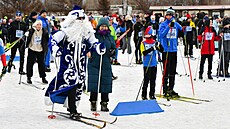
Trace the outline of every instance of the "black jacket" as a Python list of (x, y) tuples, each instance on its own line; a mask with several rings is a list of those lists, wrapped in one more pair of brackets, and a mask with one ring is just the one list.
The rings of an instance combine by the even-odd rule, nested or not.
[[(18, 39), (16, 36), (16, 31), (19, 30), (23, 31), (23, 36), (24, 34), (25, 33), (27, 29), (26, 30), (26, 26), (25, 22), (19, 21), (15, 21), (17, 20), (13, 21), (10, 25), (8, 35), (10, 36), (8, 37), (11, 43)], [(22, 44), (23, 42), (23, 40), (19, 40), (21, 41), (18, 43)]]
[[(46, 31), (42, 28), (43, 33), (42, 34), (41, 44), (43, 49), (43, 52), (46, 53), (48, 49), (48, 45), (49, 37), (48, 32)], [(35, 31), (33, 28), (31, 29), (29, 29), (29, 37), (28, 35), (27, 40), (26, 47), (28, 47), (31, 41), (33, 35)]]
[(144, 28), (142, 27), (144, 27), (142, 23), (141, 25), (141, 22), (136, 22), (134, 26), (134, 41), (137, 42), (138, 40), (138, 33), (142, 31), (143, 31)]
[(126, 21), (126, 30), (130, 29), (131, 30), (127, 33), (127, 37), (131, 37), (133, 30), (133, 24), (131, 20), (127, 20), (129, 21)]

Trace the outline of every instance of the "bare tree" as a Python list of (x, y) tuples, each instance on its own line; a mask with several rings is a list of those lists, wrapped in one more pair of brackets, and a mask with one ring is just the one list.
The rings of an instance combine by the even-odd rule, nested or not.
[(110, 11), (110, 0), (98, 0), (98, 4), (97, 9), (99, 12), (100, 10), (102, 14), (104, 14)]
[(0, 0), (0, 4), (1, 10), (0, 14), (1, 16), (5, 15), (9, 17), (13, 17), (13, 15), (14, 15), (16, 11), (20, 11), (25, 14), (29, 14), (31, 11), (35, 11), (37, 12), (41, 10), (41, 8), (43, 8), (42, 2), (39, 0)]
[(46, 0), (45, 3), (45, 7), (49, 13), (58, 13), (62, 15), (62, 14), (67, 15), (68, 13), (73, 7), (75, 5), (82, 6), (80, 7), (85, 8), (85, 5), (83, 5), (82, 0)]
[(161, 2), (159, 2), (159, 0), (154, 1), (150, 0), (136, 0), (132, 1), (129, 1), (129, 5), (130, 4), (135, 6), (135, 9), (140, 10), (141, 10), (146, 13), (147, 12), (149, 12), (149, 8), (150, 6), (154, 6), (159, 4), (163, 4), (163, 1), (165, 0), (161, 0)]

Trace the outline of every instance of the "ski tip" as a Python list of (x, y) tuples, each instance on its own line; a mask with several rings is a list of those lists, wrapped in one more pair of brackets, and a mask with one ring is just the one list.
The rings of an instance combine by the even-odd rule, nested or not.
[(117, 117), (116, 117), (113, 122), (112, 122), (109, 124), (113, 124), (117, 121)]
[(102, 129), (106, 127), (106, 122), (102, 122), (104, 123), (102, 127), (99, 129)]

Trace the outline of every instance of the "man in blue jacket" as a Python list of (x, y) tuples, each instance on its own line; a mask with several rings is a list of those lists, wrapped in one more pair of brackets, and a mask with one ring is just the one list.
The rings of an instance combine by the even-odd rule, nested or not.
[[(175, 22), (174, 16), (175, 12), (172, 8), (171, 6), (166, 12), (166, 17), (165, 15), (166, 20), (161, 24), (160, 23), (159, 32), (160, 40), (162, 45), (164, 49), (163, 56), (163, 61), (164, 69), (163, 78), (164, 78), (162, 83), (163, 85), (163, 92), (165, 97), (179, 97), (178, 93), (177, 93), (173, 90), (175, 83), (175, 78), (177, 62), (177, 49), (178, 39), (177, 41), (178, 36), (178, 32), (182, 30), (182, 26), (179, 23)], [(169, 81), (169, 86), (168, 84)]]
[[(46, 17), (47, 17), (47, 11), (43, 9), (40, 13), (40, 14), (37, 19), (41, 20), (42, 21), (42, 25), (43, 29), (49, 33), (50, 35), (50, 28), (48, 20)], [(45, 70), (46, 72), (50, 72), (51, 71), (50, 66), (51, 51), (50, 50), (48, 46), (48, 48), (47, 54), (46, 52), (44, 59), (45, 57)], [(49, 46), (50, 44), (47, 45)]]

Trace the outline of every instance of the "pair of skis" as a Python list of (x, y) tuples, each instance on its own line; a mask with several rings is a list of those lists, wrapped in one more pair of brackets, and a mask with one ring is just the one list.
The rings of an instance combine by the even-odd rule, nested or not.
[(174, 100), (184, 102), (195, 104), (201, 104), (203, 102), (212, 102), (213, 100), (208, 99), (204, 99), (191, 97), (183, 96), (172, 98), (164, 97), (164, 96), (159, 94), (155, 94), (157, 98), (158, 97), (163, 98), (169, 100)]
[[(80, 119), (73, 119), (69, 117), (70, 115), (70, 113), (61, 112), (57, 111), (52, 111), (58, 115), (63, 117), (69, 119), (83, 123), (87, 125), (95, 127), (101, 129), (105, 127), (107, 123), (108, 124), (113, 124), (117, 121), (117, 117), (112, 121), (110, 123), (110, 121), (94, 118), (88, 117), (80, 115), (79, 118)], [(88, 120), (96, 121), (98, 122), (102, 122), (103, 124), (104, 125), (99, 125), (89, 121)], [(48, 110), (47, 110), (47, 112), (53, 112)]]

